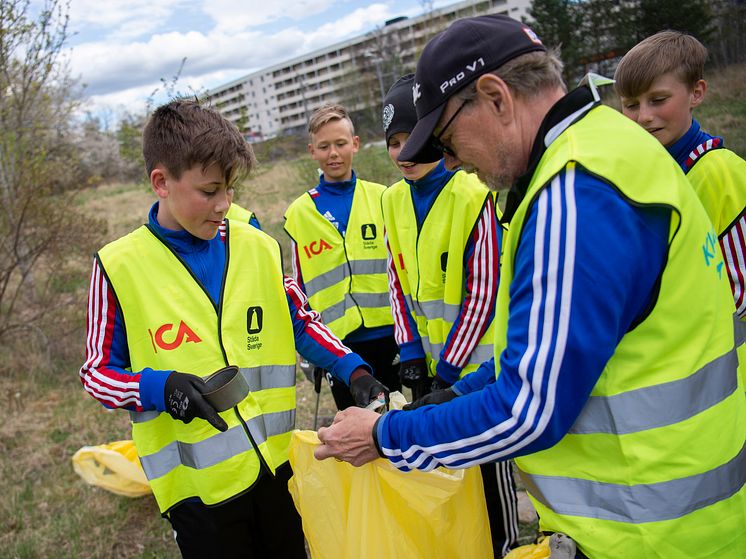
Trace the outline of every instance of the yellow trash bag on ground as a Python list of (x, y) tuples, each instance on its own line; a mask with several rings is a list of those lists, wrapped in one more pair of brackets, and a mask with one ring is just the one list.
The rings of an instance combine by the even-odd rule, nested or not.
[(140, 463), (133, 440), (124, 440), (96, 446), (84, 446), (73, 455), (72, 460), (75, 472), (83, 478), (87, 483), (100, 487), (117, 494), (129, 497), (139, 497), (152, 492)]
[(315, 431), (295, 431), (292, 436), (289, 455), (294, 474), (289, 483), (289, 489), (303, 522), (303, 529), (314, 559), (447, 558), (461, 557), (478, 558), (493, 557), (491, 538), (479, 467), (465, 470), (450, 470), (439, 468), (431, 472), (401, 472), (386, 460), (378, 459), (359, 468), (331, 459), (319, 461), (314, 458), (312, 449), (320, 443)]
[(538, 543), (525, 545), (514, 549), (505, 556), (504, 559), (549, 559), (551, 555), (550, 544), (550, 537), (546, 537)]

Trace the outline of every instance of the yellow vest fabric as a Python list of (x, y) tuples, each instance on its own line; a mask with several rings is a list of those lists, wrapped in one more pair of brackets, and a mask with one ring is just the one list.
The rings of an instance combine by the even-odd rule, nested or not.
[(552, 448), (515, 459), (540, 518), (540, 530), (567, 533), (590, 558), (651, 558), (746, 557), (746, 404), (736, 371), (731, 295), (727, 280), (716, 262), (705, 262), (702, 249), (715, 236), (711, 223), (680, 170), (655, 139), (642, 132), (637, 125), (606, 106), (598, 106), (562, 133), (545, 151), (505, 238), (496, 319), (496, 362), (506, 346), (508, 313), (514, 262), (526, 213), (553, 177), (566, 167), (568, 182), (579, 167), (604, 180), (634, 204), (664, 206), (672, 209), (668, 259), (662, 275), (660, 293), (648, 317), (622, 338), (570, 432)]
[(143, 466), (161, 511), (165, 512), (185, 499), (197, 497), (209, 505), (220, 503), (250, 488), (263, 466), (271, 472), (286, 461), (289, 442), (295, 419), (295, 350), (293, 331), (285, 297), (279, 247), (276, 241), (248, 224), (226, 221), (226, 267), (221, 300), (217, 306), (182, 262), (150, 228), (144, 226), (104, 247), (97, 256), (116, 296), (124, 321), (132, 370), (138, 371), (147, 367), (165, 370), (171, 369), (204, 377), (229, 364), (238, 366), (250, 387), (250, 394), (234, 408), (219, 414), (228, 423), (228, 431), (221, 433), (199, 417), (187, 424), (155, 411), (132, 413), (133, 437)]
[(240, 221), (244, 223), (248, 223), (254, 215), (253, 212), (238, 205), (239, 204), (232, 203), (228, 210), (225, 217), (229, 219), (234, 220)]
[(360, 327), (372, 328), (394, 324), (388, 297), (387, 260), (381, 204), (381, 196), (386, 187), (382, 185), (357, 179), (347, 228), (344, 236), (325, 218), (318, 212), (310, 194), (305, 193), (291, 204), (285, 214), (285, 230), (297, 245), (301, 271), (310, 306), (320, 313), (325, 323), (340, 340)]
[[(427, 359), (430, 375), (434, 376), (443, 346), (451, 329), (459, 314), (465, 297), (464, 250), (487, 202), (493, 203), (488, 188), (474, 175), (458, 171), (438, 195), (419, 230), (409, 185), (403, 180), (391, 186), (383, 195), (383, 210), (389, 245), (405, 299), (417, 325)], [(461, 376), (473, 371), (482, 363), (492, 358), (493, 327), (491, 324), (470, 355), (468, 365), (462, 369)], [(497, 278), (490, 277), (489, 281), (497, 282)]]
[[(719, 240), (728, 233), (733, 225), (743, 214), (746, 207), (746, 161), (727, 149), (720, 148), (707, 151), (697, 159), (687, 173), (687, 177), (704, 206), (714, 226)], [(737, 340), (739, 360), (739, 372), (746, 386), (746, 345), (743, 340), (746, 335), (746, 315), (737, 326)]]

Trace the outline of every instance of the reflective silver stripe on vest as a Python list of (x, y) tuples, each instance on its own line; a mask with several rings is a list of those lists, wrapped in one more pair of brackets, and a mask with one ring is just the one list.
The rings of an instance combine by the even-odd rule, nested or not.
[(364, 274), (387, 274), (387, 259), (382, 259), (352, 260), (350, 263), (353, 275)]
[(528, 490), (534, 498), (558, 514), (617, 521), (634, 524), (668, 520), (681, 517), (695, 511), (726, 499), (737, 493), (746, 483), (746, 445), (728, 462), (705, 473), (663, 482), (628, 486), (574, 478), (536, 475), (519, 472)]
[[(494, 347), (491, 340), (482, 340), (485, 342), (477, 344), (469, 357), (468, 365), (478, 365), (490, 359), (494, 356)], [(429, 337), (424, 336), (421, 338), (424, 351), (430, 354), (432, 358), (438, 360), (445, 344), (439, 343), (431, 343)]]
[(329, 324), (334, 321), (344, 316), (347, 309), (359, 307), (362, 308), (390, 308), (388, 293), (354, 293), (352, 294), (346, 293), (343, 300), (329, 307), (321, 312), (322, 319), (325, 324)]
[(350, 268), (353, 275), (372, 274), (387, 274), (387, 259), (369, 259), (367, 260), (354, 260), (349, 262), (349, 267), (346, 262), (306, 282), (305, 287), (307, 296), (311, 296), (322, 290), (337, 284), (350, 276)]
[(291, 387), (295, 385), (295, 365), (272, 365), (250, 368), (242, 368), (241, 373), (247, 381), (250, 391), (254, 392), (258, 392), (264, 389), (283, 388)]
[(149, 421), (158, 417), (161, 413), (165, 413), (167, 412), (150, 411), (138, 412), (130, 411), (130, 420), (134, 423), (143, 423)]
[[(743, 345), (746, 341), (746, 322), (741, 320), (737, 317), (735, 317), (734, 326), (735, 343), (737, 347), (738, 346)], [(742, 365), (746, 366), (746, 364)]]
[[(153, 454), (139, 457), (148, 480), (157, 479), (167, 474), (180, 465), (196, 469), (203, 469), (217, 464), (243, 452), (252, 450), (252, 445), (243, 428), (239, 425), (223, 433), (219, 432), (208, 439), (195, 443), (187, 443), (180, 441), (174, 441)], [(294, 429), (295, 419), (295, 410), (270, 413), (251, 418), (246, 424), (257, 445), (263, 444), (270, 436), (286, 433)]]
[(335, 285), (340, 282), (349, 277), (349, 268), (346, 262), (308, 281), (304, 282), (306, 294), (309, 297), (326, 288)]
[(683, 421), (715, 405), (726, 398), (736, 390), (738, 360), (736, 351), (732, 350), (712, 361), (687, 378), (634, 390), (611, 396), (591, 396), (569, 432), (573, 434), (601, 433), (622, 435), (670, 425)]
[[(263, 389), (282, 388), (287, 388), (295, 385), (295, 367), (292, 365), (287, 366), (279, 365), (274, 365), (252, 368), (242, 368), (241, 372), (249, 385), (251, 392), (257, 392)], [(149, 421), (158, 417), (163, 412), (153, 411), (136, 412), (130, 411), (130, 420), (134, 423), (143, 423)]]
[(454, 323), (457, 319), (461, 310), (461, 305), (448, 304), (441, 300), (425, 301), (426, 302), (414, 301), (416, 315), (423, 316), (428, 320), (442, 319), (449, 323)]

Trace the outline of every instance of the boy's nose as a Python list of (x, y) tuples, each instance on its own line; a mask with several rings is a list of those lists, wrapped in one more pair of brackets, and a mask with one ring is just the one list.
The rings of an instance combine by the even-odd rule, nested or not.
[(223, 191), (223, 193), (217, 197), (216, 201), (215, 210), (218, 213), (223, 213), (227, 212), (232, 202), (233, 194), (227, 191)]
[(648, 108), (648, 107), (641, 104), (638, 113), (638, 122), (643, 123), (652, 121), (654, 115), (653, 111)]

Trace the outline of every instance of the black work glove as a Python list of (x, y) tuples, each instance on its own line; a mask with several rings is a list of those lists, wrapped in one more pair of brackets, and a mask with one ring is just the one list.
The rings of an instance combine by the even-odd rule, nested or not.
[(432, 392), (444, 390), (450, 388), (453, 384), (444, 380), (436, 374), (432, 379), (431, 390)]
[(166, 380), (164, 392), (166, 409), (172, 418), (187, 423), (191, 422), (196, 416), (207, 421), (218, 430), (223, 432), (227, 430), (228, 426), (213, 407), (202, 395), (206, 385), (201, 378), (195, 375), (173, 371)]
[(357, 369), (351, 376), (349, 389), (357, 407), (365, 407), (372, 402), (379, 398), (379, 394), (383, 393), (386, 403), (389, 404), (389, 389), (377, 380), (369, 373), (362, 369)]
[(399, 370), (399, 375), (402, 385), (411, 389), (419, 385), (428, 378), (428, 374), (427, 365), (425, 359), (415, 359), (401, 362)]
[(449, 401), (459, 396), (450, 388), (447, 389), (434, 391), (416, 400), (409, 404), (406, 404), (402, 409), (406, 411), (413, 410), (426, 405), (435, 404), (441, 404)]

